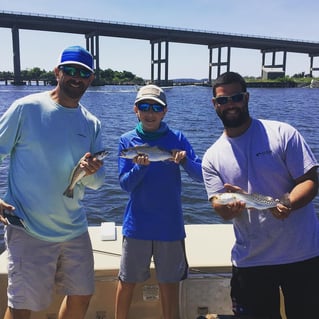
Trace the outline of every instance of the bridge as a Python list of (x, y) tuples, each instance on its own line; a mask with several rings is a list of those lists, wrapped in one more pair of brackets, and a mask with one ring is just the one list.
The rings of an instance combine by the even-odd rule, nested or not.
[[(14, 72), (14, 82), (18, 84), (21, 80), (20, 75), (20, 62), (19, 29), (60, 32), (62, 33), (83, 34), (86, 40), (86, 48), (93, 54), (97, 81), (99, 77), (99, 37), (103, 36), (136, 39), (150, 41), (151, 49), (151, 82), (164, 85), (168, 82), (169, 48), (169, 42), (199, 45), (204, 45), (208, 47), (208, 80), (211, 81), (213, 68), (217, 68), (217, 75), (220, 75), (222, 67), (230, 71), (231, 48), (239, 48), (260, 50), (262, 57), (262, 71), (273, 69), (280, 70), (285, 76), (287, 52), (308, 54), (310, 61), (310, 68), (309, 73), (311, 77), (314, 71), (319, 71), (319, 67), (314, 66), (315, 57), (319, 57), (319, 42), (300, 41), (296, 40), (222, 33), (197, 30), (144, 25), (86, 19), (47, 15), (0, 11), (0, 27), (11, 28), (12, 33)], [(272, 55), (270, 64), (265, 63), (267, 53)], [(281, 61), (276, 61), (279, 51), (281, 55)], [(222, 54), (222, 49), (226, 49), (226, 59)], [(160, 78), (164, 67), (164, 79)]]

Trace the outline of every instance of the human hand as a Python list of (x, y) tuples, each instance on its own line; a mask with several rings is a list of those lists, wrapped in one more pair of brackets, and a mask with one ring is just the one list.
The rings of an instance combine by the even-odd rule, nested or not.
[(172, 153), (173, 160), (176, 164), (180, 164), (185, 158), (186, 161), (186, 151), (177, 150), (173, 150)]
[(292, 210), (291, 209), (291, 208), (286, 206), (279, 202), (275, 208), (271, 208), (270, 210), (273, 216), (278, 219), (282, 220), (288, 217), (289, 217), (290, 214)]
[[(221, 217), (226, 220), (229, 220), (239, 216), (246, 208), (246, 203), (238, 200), (235, 200), (227, 204), (221, 204), (214, 202), (214, 198), (212, 198), (212, 206)], [(246, 193), (244, 190), (237, 186), (231, 184), (225, 183), (224, 186), (226, 192), (239, 193)]]
[(146, 166), (150, 164), (150, 162), (148, 156), (145, 154), (140, 154), (136, 156), (133, 159), (133, 163), (140, 165), (142, 165)]
[(92, 156), (90, 152), (87, 152), (82, 158), (80, 162), (80, 167), (85, 171), (86, 175), (91, 175), (97, 172), (102, 165), (103, 165), (103, 161), (100, 160)]
[(4, 210), (11, 211), (15, 210), (15, 207), (7, 203), (1, 199), (0, 200), (0, 222), (6, 225), (8, 224), (7, 221), (3, 215), (4, 215)]
[(214, 200), (212, 200), (212, 206), (215, 211), (224, 219), (226, 220), (230, 220), (234, 218), (239, 216), (246, 208), (246, 204), (245, 203), (240, 201), (236, 201), (229, 203), (225, 205), (214, 203)]

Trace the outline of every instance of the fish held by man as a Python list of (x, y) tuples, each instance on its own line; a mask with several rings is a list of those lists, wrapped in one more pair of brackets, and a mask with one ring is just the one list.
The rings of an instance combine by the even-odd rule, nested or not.
[(219, 193), (215, 194), (212, 198), (214, 202), (222, 205), (226, 205), (238, 201), (245, 202), (247, 208), (251, 209), (251, 208), (259, 210), (264, 210), (276, 207), (280, 203), (284, 205), (289, 205), (289, 197), (288, 199), (289, 194), (285, 194), (282, 199), (275, 199), (270, 196), (267, 196), (255, 193), (251, 194), (245, 193), (227, 192), (225, 193)]
[[(74, 187), (86, 174), (85, 169), (81, 168), (80, 164), (82, 160), (82, 157), (72, 171), (71, 175), (70, 176), (70, 182), (68, 186), (64, 192), (63, 193), (64, 196), (71, 198), (73, 198)], [(95, 158), (99, 160), (103, 160), (105, 157), (109, 155), (109, 152), (105, 150), (92, 154), (94, 155), (90, 158)]]
[(130, 159), (132, 159), (139, 155), (143, 155), (147, 157), (150, 162), (163, 161), (169, 160), (172, 161), (174, 160), (173, 156), (172, 151), (168, 151), (160, 148), (158, 146), (154, 146), (152, 147), (146, 144), (142, 144), (144, 145), (136, 146), (125, 149), (122, 150), (119, 156), (123, 158)]

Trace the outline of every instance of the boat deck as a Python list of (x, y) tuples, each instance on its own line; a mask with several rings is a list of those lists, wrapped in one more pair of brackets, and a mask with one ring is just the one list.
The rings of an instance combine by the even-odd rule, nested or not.
[[(229, 292), (229, 287), (231, 271), (230, 253), (234, 240), (232, 225), (216, 224), (212, 225), (186, 225), (186, 248), (190, 271), (189, 278), (180, 284), (180, 317), (184, 319), (195, 319), (201, 315), (208, 318), (216, 318), (216, 314), (220, 314), (218, 318), (230, 318), (232, 313)], [(85, 319), (114, 319), (114, 312), (115, 295), (117, 284), (117, 275), (120, 262), (122, 239), (121, 226), (114, 227), (115, 238), (106, 236), (101, 226), (91, 226), (89, 231), (93, 247), (95, 263), (95, 277), (96, 291), (91, 302)], [(161, 319), (161, 310), (158, 286), (156, 282), (156, 277), (153, 265), (151, 266), (151, 278), (147, 281), (138, 285), (135, 290), (129, 317), (131, 319), (140, 318)], [(6, 307), (7, 266), (7, 255), (5, 251), (0, 257), (0, 317), (2, 317)], [(44, 311), (32, 314), (32, 319), (57, 319), (57, 313), (61, 300), (60, 296), (54, 295), (52, 305)]]

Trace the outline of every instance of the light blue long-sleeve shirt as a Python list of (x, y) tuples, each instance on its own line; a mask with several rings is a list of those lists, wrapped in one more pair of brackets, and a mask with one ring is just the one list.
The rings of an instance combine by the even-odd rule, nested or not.
[(10, 154), (10, 166), (8, 176), (8, 188), (4, 200), (15, 207), (14, 213), (23, 219), (27, 227), (27, 231), (33, 236), (40, 239), (55, 242), (59, 242), (72, 239), (85, 232), (88, 226), (85, 212), (80, 202), (84, 195), (85, 186), (97, 190), (104, 182), (104, 171), (103, 167), (94, 174), (83, 178), (76, 186), (74, 190), (74, 198), (65, 197), (63, 193), (69, 183), (71, 172), (82, 156), (87, 152), (94, 153), (102, 149), (101, 140), (101, 126), (99, 120), (81, 105), (76, 108), (65, 108), (53, 101), (48, 92), (42, 92), (25, 97), (14, 102), (4, 114), (0, 120), (0, 161)]

